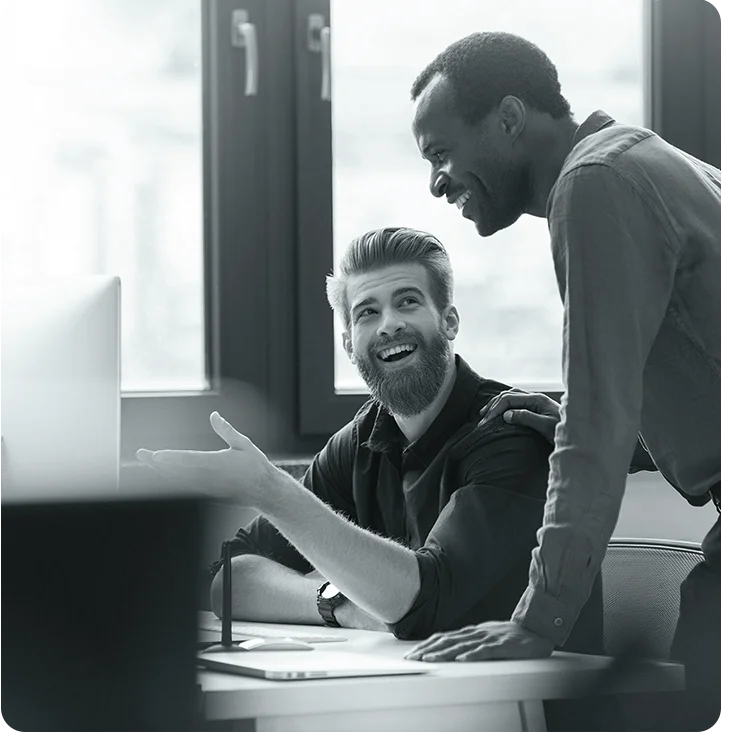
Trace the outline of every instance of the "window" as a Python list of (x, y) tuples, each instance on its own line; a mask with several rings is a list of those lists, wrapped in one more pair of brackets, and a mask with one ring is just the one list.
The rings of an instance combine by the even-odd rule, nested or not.
[(201, 0), (67, 0), (58, 2), (4, 4), (1, 19), (6, 101), (2, 148), (4, 164), (2, 239), (3, 277), (17, 280), (105, 273), (122, 277), (122, 389), (128, 391), (197, 391), (208, 387), (205, 365), (202, 149)]
[[(412, 111), (408, 90), (419, 72), (448, 44), (477, 30), (498, 29), (515, 33), (535, 42), (557, 66), (562, 89), (578, 122), (600, 107), (625, 123), (643, 125), (642, 0), (619, 0), (610, 8), (604, 3), (564, 0), (538, 4), (535, 0), (515, 0), (509, 4), (482, 0), (455, 0), (448, 5), (441, 0), (400, 0), (400, 13), (394, 13), (390, 0), (331, 0), (332, 50), (333, 250), (336, 263), (352, 238), (370, 229), (396, 223), (432, 232), (448, 247), (455, 274), (455, 301), (463, 320), (456, 347), (474, 369), (487, 376), (525, 388), (561, 389), (561, 307), (548, 242), (546, 220), (525, 216), (513, 226), (488, 239), (479, 238), (472, 223), (428, 192), (428, 164), (420, 158), (410, 130)], [(340, 323), (335, 324), (335, 390), (366, 389), (340, 346)]]

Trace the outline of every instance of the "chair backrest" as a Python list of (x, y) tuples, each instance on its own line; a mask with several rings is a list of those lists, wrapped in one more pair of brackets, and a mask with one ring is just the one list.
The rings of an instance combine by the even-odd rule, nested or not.
[(627, 650), (627, 644), (634, 643), (633, 653), (658, 659), (668, 659), (679, 612), (680, 586), (688, 574), (704, 558), (700, 546), (695, 543), (666, 540), (612, 538), (602, 565), (604, 608), (604, 640), (606, 653), (612, 657)]

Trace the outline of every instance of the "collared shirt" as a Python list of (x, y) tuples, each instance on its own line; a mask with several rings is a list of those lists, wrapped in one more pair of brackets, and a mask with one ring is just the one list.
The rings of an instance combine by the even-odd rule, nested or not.
[[(374, 400), (367, 401), (351, 422), (334, 435), (312, 462), (303, 480), (305, 487), (364, 529), (398, 540), (415, 551), (422, 585), (411, 608), (391, 629), (397, 637), (413, 639), (491, 619), (508, 619), (526, 584), (530, 557), (543, 516), (550, 446), (538, 433), (524, 427), (507, 425), (501, 418), (479, 427), (480, 408), (508, 386), (479, 377), (458, 356), (455, 384), (442, 411), (419, 439), (408, 445), (392, 416)], [(260, 516), (236, 534), (231, 555), (251, 553), (262, 555), (305, 574), (313, 568), (267, 520)], [(590, 605), (566, 648), (601, 653), (601, 588), (598, 582)]]
[(627, 470), (638, 432), (663, 477), (694, 503), (704, 503), (712, 486), (720, 481), (721, 459), (720, 353), (721, 331), (721, 171), (677, 149), (649, 130), (621, 125), (602, 112), (595, 112), (578, 129), (574, 144), (548, 197), (547, 214), (556, 274), (564, 306), (563, 373), (565, 388), (550, 467), (547, 507), (539, 545), (533, 554), (529, 583), (512, 619), (561, 645), (589, 593), (618, 517)]

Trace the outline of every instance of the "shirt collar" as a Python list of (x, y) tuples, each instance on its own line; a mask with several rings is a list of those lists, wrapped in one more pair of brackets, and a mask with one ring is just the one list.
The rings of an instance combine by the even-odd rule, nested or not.
[(575, 133), (572, 144), (573, 149), (580, 141), (606, 127), (615, 123), (614, 119), (602, 110), (597, 110), (590, 115), (578, 128)]
[[(455, 355), (456, 379), (450, 394), (441, 411), (422, 436), (409, 446), (410, 450), (429, 459), (444, 445), (444, 435), (454, 433), (465, 421), (481, 382), (480, 378), (459, 355)], [(405, 439), (393, 417), (383, 405), (379, 404), (370, 435), (361, 445), (371, 451), (385, 453), (395, 449), (403, 450)]]

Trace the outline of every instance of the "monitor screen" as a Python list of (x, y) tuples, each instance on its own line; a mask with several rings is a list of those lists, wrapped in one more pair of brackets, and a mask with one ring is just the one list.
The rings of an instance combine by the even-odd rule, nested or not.
[(119, 483), (120, 420), (120, 282), (117, 277), (93, 277), (35, 281), (31, 284), (2, 284), (2, 481), (3, 501), (14, 496), (23, 500), (38, 496), (85, 496), (115, 492)]

